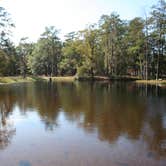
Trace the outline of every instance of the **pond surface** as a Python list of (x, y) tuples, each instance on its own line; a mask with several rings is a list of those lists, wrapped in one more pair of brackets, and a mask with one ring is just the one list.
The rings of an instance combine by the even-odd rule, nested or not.
[(52, 84), (46, 83), (34, 83), (3, 85), (0, 86), (0, 166), (166, 166), (166, 89), (155, 86), (151, 86), (137, 85), (133, 83), (79, 83), (56, 83)]

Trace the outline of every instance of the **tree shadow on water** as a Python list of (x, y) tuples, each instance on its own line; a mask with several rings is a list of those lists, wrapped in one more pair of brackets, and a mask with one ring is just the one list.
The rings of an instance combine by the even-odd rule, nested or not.
[(8, 119), (9, 113), (10, 112), (7, 108), (6, 110), (6, 104), (4, 103), (0, 103), (0, 149), (3, 149), (7, 147), (11, 142), (13, 135), (15, 134), (16, 130), (13, 126)]

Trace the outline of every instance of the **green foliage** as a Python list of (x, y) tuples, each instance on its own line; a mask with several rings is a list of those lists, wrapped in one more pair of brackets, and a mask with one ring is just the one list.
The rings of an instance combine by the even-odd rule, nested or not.
[(80, 77), (87, 77), (89, 74), (89, 69), (86, 65), (82, 65), (84, 66), (79, 67), (77, 72), (77, 76)]
[(166, 77), (166, 9), (166, 2), (163, 0), (159, 0), (157, 4), (153, 6), (150, 15), (145, 19), (138, 17), (128, 21), (121, 20), (119, 15), (116, 13), (112, 13), (109, 15), (102, 15), (98, 23), (90, 25), (87, 28), (77, 32), (72, 32), (66, 35), (66, 39), (63, 43), (58, 37), (58, 31), (54, 26), (46, 27), (44, 32), (36, 43), (29, 43), (26, 37), (22, 39), (16, 48), (10, 41), (10, 32), (13, 26), (14, 26), (9, 15), (4, 8), (0, 7), (0, 75), (16, 75), (20, 74), (24, 77), (28, 74), (54, 76), (61, 75), (63, 76), (68, 75), (89, 76), (93, 78), (95, 75), (118, 76), (124, 75), (137, 76), (144, 79)]
[[(120, 66), (126, 65), (125, 63), (125, 56), (124, 58), (125, 50), (125, 43), (124, 38), (126, 34), (126, 26), (125, 22), (120, 19), (118, 14), (114, 13), (110, 14), (112, 15), (103, 15), (99, 21), (101, 38), (101, 43), (104, 55), (104, 66), (105, 74), (108, 75), (115, 75), (120, 74), (124, 71), (121, 71), (121, 67)], [(124, 60), (122, 61), (121, 61), (123, 57)]]
[(31, 68), (31, 72), (36, 75), (57, 75), (58, 73), (58, 65), (60, 60), (61, 54), (61, 50), (62, 46), (60, 41), (58, 37), (57, 36), (58, 31), (54, 28), (56, 27), (50, 26), (52, 27), (46, 27), (45, 31), (41, 36), (41, 37), (35, 45), (34, 49), (32, 52), (31, 56), (29, 56), (28, 61), (29, 67)]
[(29, 73), (28, 62), (28, 57), (32, 54), (33, 48), (33, 44), (29, 42), (28, 43), (28, 38), (26, 37), (21, 39), (19, 44), (16, 49), (17, 54), (19, 59), (19, 66), (18, 70), (19, 70), (21, 75), (25, 78), (28, 73)]
[(76, 38), (76, 35), (78, 34), (71, 33), (73, 34), (68, 34), (67, 37), (66, 41), (64, 42), (64, 46), (62, 50), (62, 55), (60, 65), (60, 71), (61, 75), (75, 75), (78, 67), (82, 64), (83, 59), (82, 57), (80, 48), (82, 44), (82, 42)]
[(135, 71), (135, 73), (139, 73), (139, 76), (142, 77), (144, 76), (144, 72), (143, 65), (145, 63), (144, 61), (145, 59), (143, 55), (144, 53), (145, 35), (143, 31), (144, 27), (144, 23), (142, 19), (138, 17), (130, 21), (127, 34), (128, 38), (127, 37), (129, 45), (129, 46), (127, 51), (129, 56), (129, 64)]
[(0, 7), (0, 47), (1, 49), (6, 48), (6, 46), (10, 43), (10, 39), (9, 38), (11, 34), (11, 28), (15, 26), (14, 25), (10, 17), (10, 14), (2, 7)]
[(154, 5), (152, 8), (151, 17), (152, 31), (151, 35), (152, 39), (152, 44), (151, 48), (154, 52), (153, 59), (151, 62), (151, 63), (155, 64), (151, 69), (153, 72), (155, 69), (156, 79), (162, 75), (166, 74), (165, 71), (165, 66), (166, 48), (166, 4), (165, 0), (159, 0), (157, 5)]
[(6, 73), (9, 61), (7, 54), (2, 50), (0, 50), (0, 75), (5, 75)]

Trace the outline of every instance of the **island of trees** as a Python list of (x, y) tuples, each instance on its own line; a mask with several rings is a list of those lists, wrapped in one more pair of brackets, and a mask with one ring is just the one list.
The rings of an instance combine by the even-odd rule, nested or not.
[(63, 76), (71, 76), (76, 75), (79, 77), (87, 77), (102, 76), (113, 77), (122, 76), (137, 77), (143, 79), (153, 79), (166, 78), (166, 4), (165, 0), (160, 0), (151, 8), (151, 12), (144, 16), (144, 18), (138, 17), (131, 20), (122, 20), (117, 13), (112, 13), (109, 15), (102, 15), (98, 22), (90, 25), (86, 28), (77, 32), (71, 32), (65, 36), (65, 41), (60, 40), (58, 36), (58, 30), (53, 26), (46, 27), (44, 31), (36, 43), (29, 42), (27, 37), (21, 38), (19, 45), (16, 46), (11, 42), (10, 37), (14, 25), (8, 12), (2, 7), (0, 7), (0, 76), (16, 76), (21, 75), (25, 77), (28, 75)]

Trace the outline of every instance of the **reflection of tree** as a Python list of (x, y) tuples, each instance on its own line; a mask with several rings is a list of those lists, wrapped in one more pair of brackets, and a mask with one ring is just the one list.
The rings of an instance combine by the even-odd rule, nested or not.
[[(85, 83), (77, 84), (58, 84), (59, 89), (60, 97), (67, 119), (73, 121), (77, 121), (79, 126), (86, 130), (88, 132), (92, 132), (97, 130), (100, 141), (101, 140), (109, 141), (111, 143), (117, 140), (119, 136), (124, 135), (122, 134), (128, 135), (129, 138), (138, 140), (143, 136), (148, 145), (150, 149), (155, 151), (160, 154), (166, 155), (165, 150), (162, 146), (164, 142), (166, 142), (166, 132), (162, 124), (162, 113), (156, 110), (162, 110), (162, 108), (166, 108), (166, 101), (158, 104), (158, 98), (156, 103), (148, 103), (146, 98), (149, 97), (150, 102), (154, 96), (153, 92), (155, 87), (151, 87), (147, 90), (153, 93), (148, 93), (148, 96), (144, 93), (146, 87), (141, 86), (137, 87), (137, 85), (131, 84), (115, 84), (117, 83), (109, 84), (105, 83), (95, 84), (90, 85)], [(143, 129), (146, 121), (150, 125), (153, 132), (154, 132), (153, 139), (145, 139), (146, 131), (144, 134)], [(148, 112), (150, 105), (152, 105), (153, 111), (153, 117), (149, 117)], [(156, 112), (158, 112), (159, 116), (155, 115)], [(161, 109), (159, 105), (163, 105)]]
[(150, 140), (152, 141), (148, 140), (147, 140), (149, 143), (149, 147), (152, 151), (156, 151), (161, 155), (166, 155), (166, 129), (163, 129), (162, 120), (162, 118), (159, 114), (156, 118), (155, 116), (155, 119), (151, 119), (150, 124), (153, 131), (155, 133), (152, 139)]
[[(30, 84), (28, 83), (16, 84), (13, 86), (7, 86), (0, 89), (0, 100), (4, 100), (6, 101), (4, 102), (8, 102), (7, 105), (13, 107), (16, 103), (19, 108), (22, 114), (26, 114), (26, 112), (30, 110), (34, 110), (31, 108), (35, 108), (35, 111), (37, 111), (47, 130), (53, 130), (57, 125), (56, 118), (57, 120), (58, 112), (59, 107), (60, 109), (59, 103), (59, 99), (57, 95), (57, 91), (56, 84), (52, 84), (46, 83), (42, 82), (44, 83), (38, 83)], [(7, 97), (5, 100), (4, 96), (5, 94)], [(8, 101), (10, 98), (10, 102)]]
[(57, 118), (60, 106), (60, 102), (59, 100), (57, 86), (56, 84), (46, 83), (38, 83), (40, 84), (35, 84), (33, 91), (33, 95), (34, 99), (33, 103), (39, 114), (39, 115), (44, 123), (45, 125), (46, 130), (53, 130), (56, 126), (57, 128), (58, 123), (57, 122)]
[(146, 129), (145, 127), (144, 132), (144, 141), (145, 139), (148, 143), (149, 149), (156, 152), (161, 156), (162, 155), (166, 156), (166, 114), (165, 110), (166, 106), (166, 100), (163, 98), (158, 97), (157, 100), (155, 98), (148, 101), (149, 106), (146, 114), (146, 120), (147, 126), (150, 128)]
[(62, 101), (61, 101), (64, 107), (65, 112), (69, 119), (76, 117), (75, 120), (77, 120), (79, 116), (83, 115), (83, 121), (79, 122), (79, 126), (82, 126), (85, 130), (89, 131), (93, 131), (93, 129), (98, 129), (99, 138), (111, 142), (117, 139), (122, 133), (126, 133), (132, 138), (138, 138), (140, 134), (141, 128), (143, 127), (143, 123), (145, 110), (145, 105), (135, 97), (134, 98), (131, 92), (126, 99), (127, 91), (125, 85), (123, 88), (117, 85), (118, 86), (107, 84), (95, 84), (90, 86), (86, 84), (84, 85), (77, 85), (74, 88), (73, 85), (66, 84), (66, 85), (63, 84), (60, 92)]
[(8, 120), (9, 114), (11, 113), (13, 105), (11, 104), (14, 104), (10, 101), (12, 101), (12, 97), (11, 99), (10, 95), (4, 95), (3, 98), (0, 98), (0, 149), (2, 149), (6, 147), (11, 142), (12, 136), (15, 134), (15, 130)]
[[(166, 140), (166, 127), (163, 126), (163, 117), (165, 114), (164, 110), (166, 107), (166, 101), (162, 99), (166, 93), (158, 89), (158, 97), (155, 98), (155, 90), (151, 85), (150, 87), (138, 86), (134, 84), (102, 83), (79, 83), (47, 83), (23, 84), (19, 86), (12, 86), (3, 90), (0, 89), (0, 97), (1, 119), (0, 123), (3, 130), (11, 131), (10, 127), (4, 119), (7, 119), (15, 104), (17, 103), (17, 105), (23, 113), (35, 110), (38, 114), (45, 125), (46, 130), (54, 130), (59, 125), (57, 120), (61, 109), (64, 111), (65, 118), (69, 121), (77, 123), (79, 127), (90, 133), (97, 132), (99, 139), (111, 143), (117, 140), (121, 135), (125, 134), (131, 139), (137, 140), (141, 138), (146, 142), (150, 150), (162, 155), (166, 155), (164, 147)], [(145, 124), (149, 126), (148, 132), (145, 129)], [(8, 137), (7, 141), (10, 142), (10, 137)], [(2, 140), (2, 136), (0, 136), (0, 141)], [(148, 93), (144, 93), (146, 89)], [(150, 131), (153, 133), (148, 135)], [(7, 134), (3, 134), (3, 138)], [(8, 132), (8, 135), (13, 135)], [(153, 97), (154, 101), (151, 101)]]

